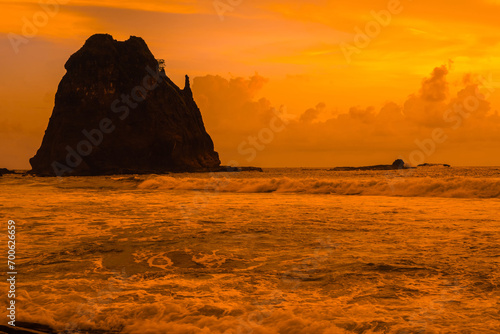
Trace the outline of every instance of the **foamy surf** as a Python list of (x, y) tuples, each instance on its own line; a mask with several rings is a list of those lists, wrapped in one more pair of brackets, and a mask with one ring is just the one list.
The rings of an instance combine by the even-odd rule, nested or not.
[(367, 178), (363, 179), (343, 178), (291, 178), (287, 177), (269, 178), (241, 178), (221, 177), (199, 178), (195, 177), (187, 178), (180, 178), (168, 176), (157, 176), (144, 181), (138, 185), (138, 189), (155, 189), (239, 193), (293, 193), (380, 196), (425, 197), (468, 198), (500, 198), (500, 178), (487, 178), (453, 177), (437, 179), (429, 177), (417, 178), (405, 178), (401, 177), (389, 178)]
[[(52, 333), (217, 333), (221, 334), (334, 333), (498, 333), (499, 230), (498, 168), (429, 169), (406, 175), (396, 172), (352, 172), (336, 173), (323, 170), (267, 170), (262, 173), (190, 174), (55, 178), (4, 176), (0, 181), (0, 192), (4, 194), (0, 215), (15, 219), (19, 230), (19, 270), (18, 321), (26, 323), (37, 323), (53, 329)], [(0, 300), (4, 305), (8, 298), (5, 294)], [(6, 280), (0, 287), (6, 291)]]

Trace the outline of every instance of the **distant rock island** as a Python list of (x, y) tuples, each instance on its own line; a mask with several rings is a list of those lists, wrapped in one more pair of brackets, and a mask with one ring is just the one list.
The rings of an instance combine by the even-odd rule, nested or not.
[(337, 167), (329, 170), (332, 171), (359, 171), (380, 170), (392, 170), (407, 169), (411, 169), (411, 167), (405, 167), (405, 162), (401, 159), (397, 159), (390, 165), (376, 165), (372, 166), (354, 167)]
[(452, 167), (448, 164), (437, 164), (426, 163), (418, 165), (418, 167)]
[(16, 172), (11, 170), (5, 169), (7, 168), (0, 168), (0, 176), (2, 176), (8, 174), (16, 174)]
[[(330, 169), (330, 171), (359, 171), (380, 170), (390, 170), (409, 169), (413, 169), (416, 167), (410, 167), (406, 166), (404, 161), (401, 159), (397, 159), (390, 165), (376, 165), (372, 166), (354, 167), (338, 167)], [(452, 167), (448, 164), (436, 164), (424, 163), (417, 166), (420, 167)]]
[(219, 171), (228, 172), (264, 172), (264, 170), (262, 168), (258, 167), (238, 167), (222, 166)]
[(65, 65), (67, 72), (59, 84), (55, 99), (55, 105), (40, 148), (30, 162), (32, 169), (30, 173), (42, 176), (61, 176), (180, 172), (216, 171), (221, 169), (218, 153), (214, 149), (213, 141), (205, 129), (201, 113), (194, 100), (187, 75), (184, 89), (180, 89), (166, 75), (162, 65), (153, 55), (143, 39), (133, 36), (122, 42), (114, 40), (109, 34), (97, 34), (89, 38), (81, 49), (71, 56)]

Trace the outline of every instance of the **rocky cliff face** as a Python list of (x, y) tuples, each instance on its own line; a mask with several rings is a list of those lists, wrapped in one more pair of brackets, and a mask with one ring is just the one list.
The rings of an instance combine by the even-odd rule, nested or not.
[(216, 169), (221, 165), (212, 141), (205, 129), (200, 111), (194, 102), (187, 75), (185, 88), (181, 90), (166, 76), (146, 44), (141, 38), (133, 37), (123, 42), (116, 41), (109, 35), (100, 34), (90, 37), (79, 51), (72, 55), (65, 65), (67, 72), (59, 85), (55, 100), (55, 106), (39, 150), (30, 161), (33, 174), (51, 176), (98, 175), (132, 173), (161, 173), (171, 171), (206, 171)]

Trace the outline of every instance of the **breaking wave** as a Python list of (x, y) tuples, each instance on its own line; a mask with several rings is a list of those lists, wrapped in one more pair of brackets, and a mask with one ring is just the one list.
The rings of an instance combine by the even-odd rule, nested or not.
[(418, 178), (401, 178), (355, 179), (351, 178), (345, 179), (291, 178), (286, 177), (270, 178), (251, 178), (247, 179), (222, 177), (200, 178), (177, 178), (169, 176), (156, 176), (139, 184), (139, 189), (158, 189), (217, 192), (240, 193), (290, 193), (380, 196), (419, 197), (477, 198), (500, 198), (500, 178), (467, 178), (463, 177), (441, 178), (437, 179), (428, 177)]

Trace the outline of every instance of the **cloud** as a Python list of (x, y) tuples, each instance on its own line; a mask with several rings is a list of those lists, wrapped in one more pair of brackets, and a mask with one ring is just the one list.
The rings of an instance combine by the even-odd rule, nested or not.
[(434, 102), (444, 101), (447, 97), (448, 93), (448, 84), (446, 80), (446, 76), (448, 73), (448, 68), (444, 65), (434, 69), (430, 78), (424, 79), (422, 85), (420, 92), (420, 98), (425, 101)]
[[(242, 136), (249, 134), (253, 130), (259, 127), (269, 119), (271, 112), (271, 102), (264, 98), (256, 99), (257, 94), (269, 80), (257, 74), (253, 76), (247, 79), (241, 77), (226, 79), (220, 76), (209, 75), (202, 77), (195, 77), (193, 81), (193, 90), (196, 101), (202, 111), (204, 119), (208, 129), (215, 133), (216, 139), (222, 134), (229, 134)], [(224, 141), (219, 144), (223, 145)]]
[(445, 110), (446, 101), (449, 92), (448, 85), (446, 78), (448, 71), (447, 67), (443, 65), (434, 69), (430, 77), (423, 80), (422, 85), (418, 93), (410, 95), (404, 106), (404, 113), (406, 117), (417, 124), (430, 127), (443, 125), (444, 121), (442, 116), (443, 110)]
[(311, 108), (305, 111), (300, 117), (300, 122), (309, 123), (313, 122), (313, 121), (317, 120), (318, 116), (326, 109), (326, 104), (324, 103), (319, 103), (315, 108)]
[[(199, 11), (201, 7), (198, 1), (194, 0), (171, 0), (167, 1), (157, 0), (142, 1), (134, 0), (124, 0), (118, 1), (114, 0), (110, 1), (84, 0), (72, 0), (70, 1), (59, 1), (63, 6), (96, 7), (100, 7), (126, 9), (130, 9), (142, 11), (150, 11), (170, 13), (195, 13)], [(38, 6), (42, 3), (53, 4), (50, 1), (44, 2), (29, 0), (24, 0), (21, 5), (24, 6)], [(3, 0), (4, 5), (19, 5), (19, 1)]]
[[(364, 164), (389, 162), (398, 157), (408, 157), (413, 150), (418, 149), (417, 142), (430, 138), (435, 129), (441, 129), (447, 138), (446, 142), (436, 144), (436, 151), (427, 157), (427, 161), (445, 160), (455, 164), (463, 164), (468, 152), (460, 149), (459, 142), (476, 143), (493, 147), (481, 157), (485, 162), (494, 155), (494, 141), (499, 139), (500, 119), (498, 113), (493, 113), (484, 93), (488, 92), (477, 76), (469, 74), (463, 78), (461, 87), (452, 95), (447, 77), (449, 70), (447, 66), (435, 67), (430, 76), (422, 80), (420, 88), (401, 104), (389, 101), (379, 108), (354, 106), (346, 112), (321, 120), (318, 116), (328, 113), (328, 106), (323, 102), (300, 113), (289, 106), (290, 112), (300, 115), (289, 120), (285, 131), (273, 135), (273, 141), (259, 148), (255, 164), (299, 166), (325, 166), (351, 164)], [(195, 78), (194, 93), (205, 118), (206, 124), (224, 161), (244, 159), (238, 149), (240, 143), (268, 128), (275, 108), (270, 100), (257, 96), (268, 80), (258, 75), (247, 79), (241, 78), (226, 79), (219, 76), (208, 76)], [(466, 149), (471, 150), (470, 144)]]

